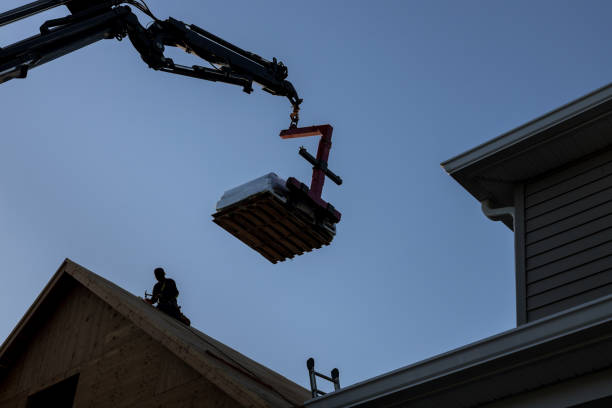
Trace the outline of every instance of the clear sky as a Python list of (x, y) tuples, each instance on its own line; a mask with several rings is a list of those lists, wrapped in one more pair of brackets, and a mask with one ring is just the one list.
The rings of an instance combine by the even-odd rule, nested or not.
[[(344, 214), (331, 246), (274, 266), (210, 220), (222, 192), (272, 171), (310, 183), (311, 167), (296, 153), (301, 143), (315, 153), (317, 140), (280, 141), (278, 131), (288, 126), (289, 102), (256, 89), (250, 96), (237, 87), (156, 72), (146, 67), (128, 41), (106, 40), (31, 71), (29, 78), (0, 85), (1, 116), (0, 159), (0, 255), (3, 290), (0, 299), (0, 339), (6, 338), (66, 256), (139, 296), (154, 284), (153, 268), (162, 265), (179, 286), (179, 300), (194, 326), (304, 386), (308, 386), (306, 359), (313, 356), (320, 372), (339, 367), (341, 384), (348, 385), (515, 327), (513, 236), (509, 229), (484, 217), (478, 202), (441, 169), (439, 163), (608, 83), (612, 78), (610, 1), (309, 1), (221, 2), (148, 0), (149, 6), (160, 19), (169, 16), (197, 25), (265, 58), (277, 57), (289, 67), (289, 77), (304, 99), (301, 125), (329, 123), (335, 127), (329, 166), (346, 181), (340, 188), (328, 181), (322, 195)], [(67, 14), (63, 8), (0, 29), (0, 48), (34, 33), (44, 19)], [(23, 0), (2, 0), (2, 11), (21, 5)], [(176, 62), (195, 60), (172, 52)]]

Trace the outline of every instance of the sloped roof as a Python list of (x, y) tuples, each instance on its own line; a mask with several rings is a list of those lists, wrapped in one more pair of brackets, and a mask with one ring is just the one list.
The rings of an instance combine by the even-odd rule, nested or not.
[(141, 329), (212, 383), (243, 405), (255, 407), (282, 407), (301, 406), (310, 396), (310, 392), (277, 373), (254, 361), (192, 327), (187, 326), (164, 314), (147, 304), (140, 298), (70, 260), (66, 259), (30, 308), (0, 348), (0, 369), (10, 369), (10, 362), (15, 354), (22, 351), (23, 339), (32, 336), (45, 313), (52, 313), (57, 302), (73, 280), (84, 286), (128, 320)]
[[(310, 400), (305, 403), (306, 408), (394, 408), (408, 406), (412, 408), (446, 407), (461, 408), (485, 406), (494, 401), (504, 400), (555, 385), (555, 392), (540, 394), (538, 402), (534, 399), (528, 404), (514, 402), (502, 406), (568, 407), (571, 401), (568, 397), (561, 406), (555, 395), (566, 397), (569, 390), (572, 399), (579, 398), (595, 399), (610, 395), (610, 374), (612, 367), (612, 295), (608, 295), (445, 353), (398, 369)], [(570, 380), (606, 372), (604, 379), (585, 383)], [(581, 387), (588, 387), (588, 392), (577, 392)], [(574, 401), (570, 406), (576, 406), (583, 401)]]
[(612, 125), (612, 83), (603, 87), (554, 110), (517, 128), (442, 163), (442, 167), (472, 195), (480, 202), (488, 200), (501, 207), (514, 205), (514, 184), (533, 178), (590, 154), (610, 148), (612, 141), (608, 136)]

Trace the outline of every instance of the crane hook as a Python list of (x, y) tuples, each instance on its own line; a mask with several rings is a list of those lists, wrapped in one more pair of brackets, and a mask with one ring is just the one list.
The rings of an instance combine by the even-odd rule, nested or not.
[(297, 128), (299, 120), (299, 109), (300, 111), (299, 105), (295, 104), (293, 106), (293, 111), (290, 115), (291, 121), (290, 127), (288, 128), (292, 129)]

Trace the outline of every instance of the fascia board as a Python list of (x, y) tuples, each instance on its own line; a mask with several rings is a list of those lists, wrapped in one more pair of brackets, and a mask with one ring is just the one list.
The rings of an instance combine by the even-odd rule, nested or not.
[(442, 379), (448, 375), (472, 368), (555, 340), (603, 324), (612, 322), (612, 294), (593, 301), (527, 324), (412, 365), (407, 366), (308, 401), (304, 405), (309, 408), (328, 407), (350, 407), (370, 401), (438, 379)]
[(19, 336), (22, 331), (29, 323), (32, 318), (53, 289), (57, 284), (57, 283), (64, 274), (63, 269), (69, 260), (65, 259), (56, 272), (45, 286), (42, 291), (35, 300), (1, 346), (0, 347), (0, 362), (5, 356), (5, 355)]
[(538, 134), (557, 125), (581, 114), (611, 99), (612, 99), (612, 83), (601, 88), (529, 122), (465, 152), (455, 157), (441, 163), (441, 165), (447, 173), (452, 174), (481, 161), (486, 158), (501, 152)]

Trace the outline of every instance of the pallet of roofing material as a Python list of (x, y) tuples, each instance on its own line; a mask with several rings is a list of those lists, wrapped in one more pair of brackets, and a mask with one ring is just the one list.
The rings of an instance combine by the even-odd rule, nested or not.
[(326, 175), (340, 185), (342, 180), (326, 168), (331, 144), (331, 125), (322, 126), (296, 129), (281, 132), (281, 137), (288, 138), (317, 135), (322, 135), (317, 158), (312, 157), (304, 148), (300, 148), (300, 155), (313, 164), (313, 181), (310, 188), (292, 177), (285, 181), (272, 172), (226, 192), (217, 204), (217, 211), (213, 216), (213, 221), (232, 234), (273, 263), (283, 261), (330, 244), (336, 233), (336, 224), (340, 221), (341, 215), (332, 205), (322, 200), (321, 195), (324, 179)]

